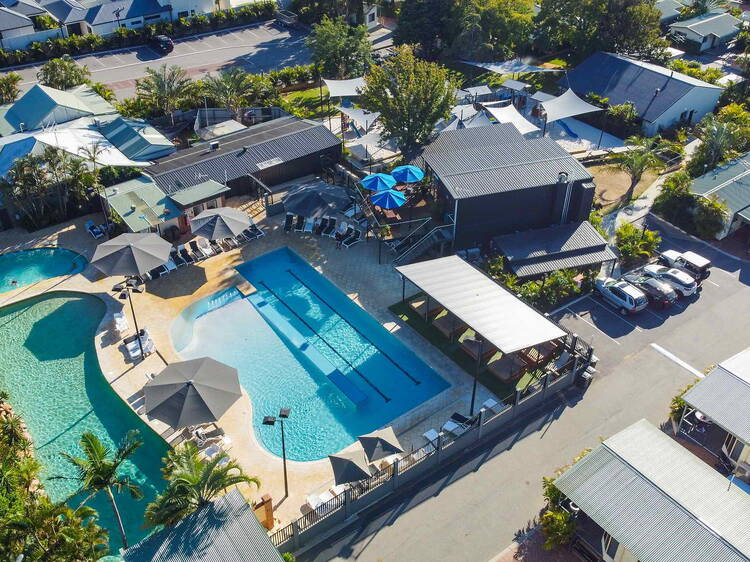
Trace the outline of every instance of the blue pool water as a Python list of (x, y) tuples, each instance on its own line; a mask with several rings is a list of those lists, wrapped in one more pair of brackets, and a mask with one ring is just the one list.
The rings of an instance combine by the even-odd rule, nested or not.
[(81, 272), (87, 266), (87, 260), (78, 253), (60, 247), (46, 247), (0, 254), (0, 293), (57, 276), (68, 275)]
[[(139, 429), (139, 439), (144, 443), (134, 456), (123, 464), (120, 472), (141, 486), (145, 497), (139, 501), (133, 500), (125, 493), (115, 493), (130, 545), (147, 536), (142, 528), (144, 508), (166, 484), (160, 472), (161, 458), (166, 454), (167, 446), (115, 393), (101, 372), (94, 347), (94, 335), (105, 310), (105, 304), (96, 297), (77, 293), (54, 292), (0, 309), (0, 389), (9, 393), (11, 404), (26, 423), (33, 440), (36, 456), (43, 466), (41, 479), (52, 501), (63, 501), (78, 488), (74, 481), (50, 480), (55, 475), (74, 476), (75, 470), (59, 453), (63, 451), (81, 457), (82, 452), (78, 443), (83, 432), (92, 431), (109, 449), (114, 449), (130, 429)], [(104, 494), (99, 494), (87, 504), (99, 511), (99, 524), (109, 530), (111, 548), (114, 553), (121, 545), (119, 532), (109, 503)], [(72, 499), (72, 505), (78, 506), (82, 498)]]
[(211, 356), (238, 369), (241, 383), (252, 399), (254, 431), (259, 441), (274, 454), (281, 455), (280, 431), (260, 424), (265, 415), (276, 415), (281, 407), (292, 408), (291, 416), (286, 425), (287, 454), (290, 459), (304, 461), (320, 459), (339, 451), (354, 442), (357, 436), (375, 430), (448, 388), (449, 384), (354, 302), (291, 250), (282, 248), (243, 264), (236, 269), (259, 290), (245, 299), (235, 289), (218, 294), (227, 304), (209, 305), (210, 298), (193, 305), (171, 328), (175, 346), (184, 358)]

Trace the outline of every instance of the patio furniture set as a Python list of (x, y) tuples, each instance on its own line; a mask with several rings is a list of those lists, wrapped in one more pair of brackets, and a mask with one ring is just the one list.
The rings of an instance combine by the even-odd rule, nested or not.
[[(436, 449), (438, 445), (438, 439), (447, 433), (454, 438), (456, 438), (465, 433), (472, 427), (472, 420), (455, 411), (451, 416), (441, 427), (440, 432), (432, 428), (422, 434), (423, 438), (427, 441), (427, 449)], [(481, 408), (491, 412), (491, 413), (498, 414), (511, 407), (510, 405), (500, 402), (492, 398), (490, 398), (483, 403)]]
[(336, 217), (324, 217), (317, 219), (287, 213), (285, 218), (284, 229), (287, 233), (292, 231), (311, 233), (317, 236), (323, 236), (333, 238), (342, 246), (349, 248), (355, 244), (362, 241), (362, 231), (346, 221), (343, 221), (339, 224)]

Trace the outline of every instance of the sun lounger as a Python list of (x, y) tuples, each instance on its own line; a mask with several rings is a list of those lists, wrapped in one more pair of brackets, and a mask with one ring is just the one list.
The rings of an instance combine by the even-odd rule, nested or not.
[[(126, 345), (126, 349), (131, 360), (137, 360), (141, 354), (141, 350), (139, 345), (137, 341), (134, 341)], [(143, 347), (143, 355), (149, 355), (155, 351), (155, 346), (153, 341), (149, 338), (141, 338), (141, 342)]]
[(265, 232), (258, 226), (257, 226), (252, 220), (249, 228), (255, 235), (258, 238), (265, 236)]
[(345, 226), (345, 231), (339, 235), (338, 236), (337, 238), (342, 241), (347, 239), (353, 235), (355, 229), (351, 226), (346, 225), (346, 223), (342, 223), (342, 230)]
[(290, 213), (287, 213), (285, 219), (284, 228), (284, 232), (290, 232), (292, 229), (294, 221), (294, 215)]
[(361, 231), (355, 230), (352, 236), (346, 239), (342, 242), (343, 246), (348, 248), (357, 243), (357, 242), (361, 242)]
[(309, 218), (305, 220), (303, 231), (312, 233), (315, 222), (315, 220), (311, 218)]
[(239, 247), (237, 241), (233, 238), (228, 237), (223, 239), (223, 243), (230, 249), (234, 249), (238, 247)]
[(488, 372), (506, 382), (523, 374), (528, 370), (529, 365), (516, 354), (507, 354), (488, 362), (487, 367)]
[(206, 259), (207, 255), (203, 251), (198, 245), (196, 240), (192, 240), (188, 243), (194, 257), (196, 261), (200, 261)]
[[(476, 361), (477, 360), (485, 361), (492, 357), (498, 350), (498, 349), (486, 341), (482, 342), (479, 340), (471, 338), (465, 338), (460, 345), (461, 349)], [(481, 350), (481, 359), (480, 356), (480, 348)]]
[(329, 489), (329, 492), (335, 497), (345, 493), (347, 486), (344, 484), (340, 484), (334, 486)]
[(206, 256), (207, 257), (213, 256), (215, 253), (214, 249), (208, 240), (204, 238), (199, 238), (196, 242), (197, 245)]
[(331, 237), (335, 234), (336, 230), (337, 219), (333, 217), (332, 216), (329, 220), (327, 227), (322, 231), (322, 235), (326, 236)]
[(326, 216), (319, 221), (314, 229), (314, 234), (318, 236), (321, 236), (323, 231), (327, 228), (329, 220)]
[(427, 317), (431, 319), (438, 315), (443, 309), (442, 305), (434, 299), (430, 299), (429, 308), (427, 306), (427, 298), (423, 296), (413, 299), (408, 302), (409, 307), (416, 312), (423, 318), (425, 317), (425, 309), (427, 308)]
[(245, 241), (245, 242), (249, 242), (257, 238), (258, 236), (256, 232), (251, 228), (246, 228), (240, 235), (244, 237)]
[(297, 232), (302, 232), (304, 228), (305, 224), (305, 217), (298, 215), (295, 220), (295, 224), (294, 229)]
[(511, 407), (509, 404), (501, 403), (494, 399), (490, 398), (482, 404), (481, 408), (488, 410), (494, 413), (499, 413)]
[(442, 333), (446, 338), (453, 339), (453, 337), (465, 331), (469, 327), (450, 312), (433, 320), (432, 325)]
[(172, 260), (176, 265), (177, 267), (181, 267), (187, 265), (187, 262), (181, 257), (177, 251), (177, 250), (178, 249), (173, 247), (170, 251), (170, 256)]
[(185, 247), (184, 245), (179, 245), (177, 249), (179, 254), (184, 261), (189, 264), (193, 264), (196, 261), (193, 257), (188, 251)]
[(209, 242), (214, 254), (219, 254), (223, 252), (224, 252), (224, 248), (220, 245), (218, 241), (214, 240), (212, 240)]
[(442, 427), (442, 430), (452, 434), (457, 437), (464, 433), (469, 429), (465, 425), (459, 424), (452, 420), (448, 420)]
[(93, 221), (87, 221), (85, 224), (85, 228), (94, 239), (98, 239), (105, 236), (105, 232), (101, 230), (98, 226), (95, 225)]
[(439, 434), (435, 429), (431, 429), (421, 435), (427, 440), (427, 441), (435, 446), (439, 438)]

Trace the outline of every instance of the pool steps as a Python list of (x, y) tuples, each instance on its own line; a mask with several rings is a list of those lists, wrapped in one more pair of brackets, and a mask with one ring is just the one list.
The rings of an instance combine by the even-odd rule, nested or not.
[(314, 346), (275, 309), (257, 292), (246, 297), (286, 343), (297, 349), (302, 354), (326, 376), (330, 382), (336, 386), (356, 406), (366, 401), (368, 397), (352, 380), (347, 377), (338, 369)]

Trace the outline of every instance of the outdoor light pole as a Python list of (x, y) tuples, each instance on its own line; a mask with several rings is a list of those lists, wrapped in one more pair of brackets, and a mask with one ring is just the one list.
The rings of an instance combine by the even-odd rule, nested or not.
[[(288, 497), (288, 486), (287, 463), (285, 443), (284, 420), (288, 418), (290, 413), (290, 408), (281, 408), (278, 417), (281, 428), (282, 447), (283, 469), (285, 493), (284, 499)], [(264, 425), (273, 426), (276, 424), (277, 418), (273, 416), (265, 416), (262, 422)]]
[(138, 342), (141, 355), (141, 360), (145, 359), (145, 356), (139, 330), (136, 316), (131, 296), (131, 292), (142, 293), (143, 289), (139, 287), (136, 280), (132, 277), (128, 277), (125, 282), (115, 285), (112, 289), (113, 292), (119, 293), (118, 298), (122, 300), (127, 299), (129, 302), (136, 332), (136, 338)]

